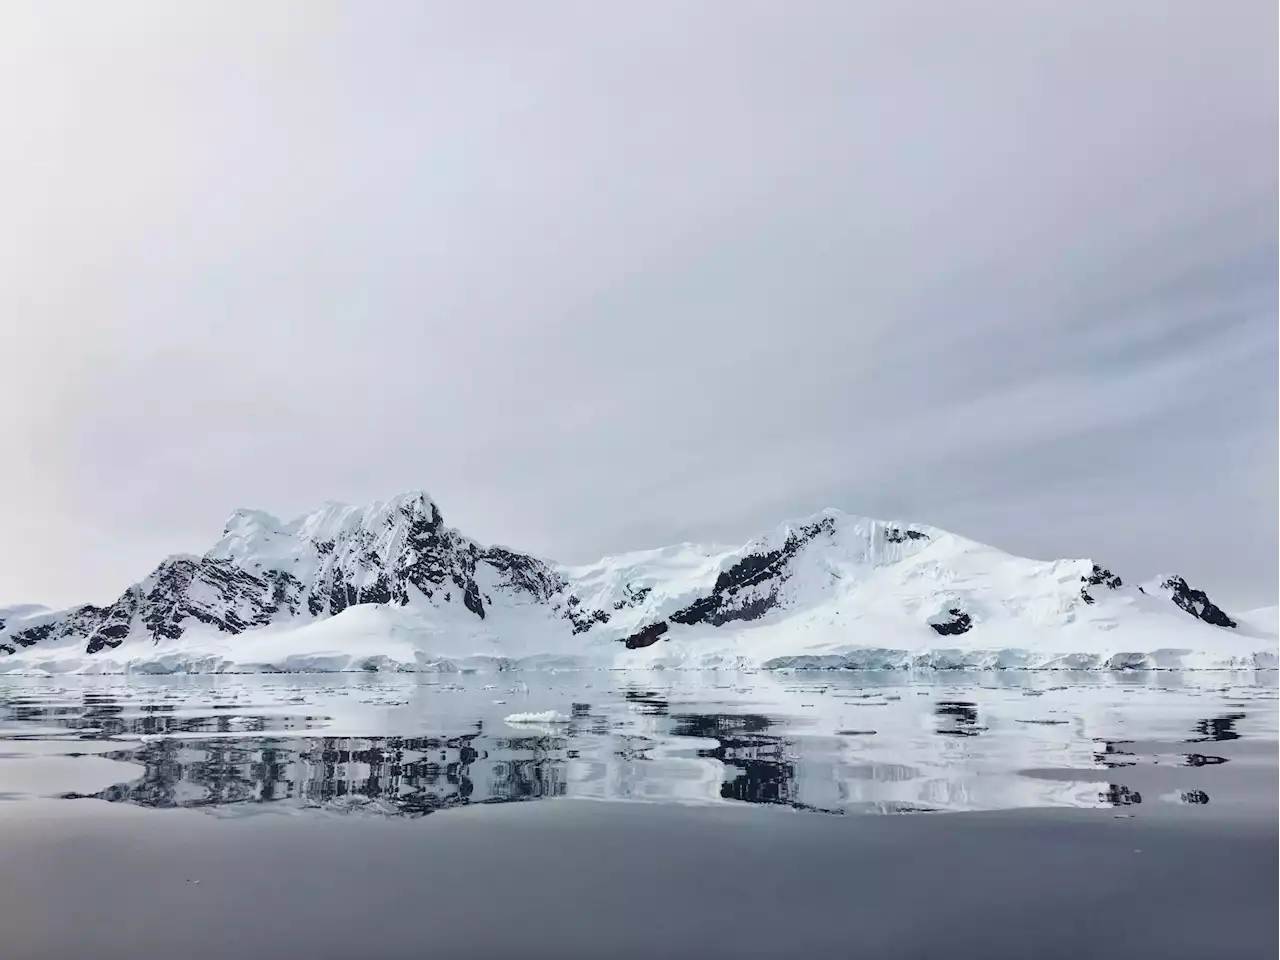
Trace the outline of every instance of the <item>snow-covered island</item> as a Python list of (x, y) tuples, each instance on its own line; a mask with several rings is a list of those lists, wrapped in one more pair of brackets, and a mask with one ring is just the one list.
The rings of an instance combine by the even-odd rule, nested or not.
[(362, 507), (331, 503), (290, 523), (251, 509), (234, 512), (214, 546), (202, 556), (171, 556), (108, 606), (85, 605), (57, 612), (33, 605), (0, 608), (0, 673), (412, 670), (439, 671), (561, 667), (668, 668), (1276, 669), (1278, 658), (1275, 607), (1242, 614), (1225, 611), (1179, 576), (1161, 576), (1136, 584), (1091, 559), (1031, 561), (929, 526), (861, 518), (833, 510), (787, 523), (738, 548), (686, 544), (613, 556), (585, 566), (565, 566), (502, 547), (484, 547), (445, 525), (437, 505), (421, 491)]

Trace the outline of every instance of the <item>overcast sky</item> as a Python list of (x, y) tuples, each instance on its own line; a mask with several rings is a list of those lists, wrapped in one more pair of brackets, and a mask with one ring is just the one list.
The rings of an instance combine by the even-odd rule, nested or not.
[(236, 506), (296, 516), (330, 499), (361, 503), (424, 487), (464, 533), (570, 562), (685, 539), (740, 541), (822, 507), (930, 523), (1034, 557), (1091, 556), (1133, 580), (1175, 570), (1236, 608), (1277, 601), (1277, 15), (1275, 2), (688, 2), (574, 3), (3, 2), (0, 11), (0, 603), (108, 601), (171, 552), (207, 550)]

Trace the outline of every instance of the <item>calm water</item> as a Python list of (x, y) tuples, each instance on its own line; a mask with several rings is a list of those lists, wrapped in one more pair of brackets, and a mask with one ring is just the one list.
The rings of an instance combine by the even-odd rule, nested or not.
[[(0, 953), (8, 960), (306, 957), (396, 956), (541, 958), (830, 957), (1138, 958), (1275, 957), (1277, 949), (1276, 675), (862, 674), (780, 675), (603, 672), (482, 676), (357, 675), (172, 678), (0, 679)], [(511, 714), (553, 712), (555, 722), (508, 722)]]
[[(0, 678), (0, 807), (34, 798), (107, 801), (149, 808), (191, 807), (219, 813), (335, 811), (411, 817), (462, 806), (571, 797), (692, 804), (752, 804), (833, 814), (1000, 810), (1034, 807), (1115, 808), (1134, 814), (1170, 804), (1244, 811), (1273, 808), (1278, 713), (1276, 674), (959, 674), (829, 673), (806, 675), (594, 672), (449, 676), (364, 674), (166, 678)], [(511, 714), (551, 712), (556, 722), (509, 722)]]

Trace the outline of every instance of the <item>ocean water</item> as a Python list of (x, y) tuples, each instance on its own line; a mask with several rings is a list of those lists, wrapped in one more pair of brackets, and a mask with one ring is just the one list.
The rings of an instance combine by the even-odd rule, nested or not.
[(989, 956), (1145, 955), (1275, 955), (1278, 687), (1276, 673), (712, 673), (599, 671), (566, 673), (269, 675), (182, 677), (0, 678), (0, 924), (4, 957), (135, 956), (155, 942), (181, 945), (180, 956), (350, 955), (361, 950), (431, 948), (437, 956), (922, 956), (969, 947)]

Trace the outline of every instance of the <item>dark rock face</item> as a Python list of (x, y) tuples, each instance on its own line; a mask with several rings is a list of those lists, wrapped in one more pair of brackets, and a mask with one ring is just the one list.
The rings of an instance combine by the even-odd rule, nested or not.
[(499, 585), (515, 591), (521, 591), (538, 600), (547, 601), (565, 585), (560, 578), (545, 564), (531, 557), (519, 554), (501, 547), (490, 547), (480, 555), (479, 560), (491, 567), (500, 574)]
[(155, 638), (177, 639), (183, 633), (182, 620), (185, 614), (182, 601), (198, 570), (198, 565), (193, 559), (181, 558), (158, 567), (155, 584), (145, 598), (143, 620), (146, 629)]
[(1102, 567), (1095, 563), (1089, 576), (1080, 579), (1089, 585), (1096, 586), (1104, 585), (1111, 589), (1116, 589), (1123, 585), (1120, 577), (1114, 574), (1108, 569)]
[[(779, 587), (791, 577), (789, 562), (806, 545), (822, 535), (831, 535), (835, 528), (835, 520), (826, 517), (793, 531), (779, 548), (744, 555), (728, 569), (721, 572), (709, 592), (669, 616), (669, 620), (682, 625), (705, 624), (720, 626), (730, 622), (756, 620), (779, 605)], [(621, 641), (629, 648), (633, 649), (650, 645), (670, 628), (666, 620), (649, 625)], [(649, 592), (645, 588), (637, 603)]]
[(1114, 574), (1108, 569), (1102, 567), (1094, 563), (1090, 575), (1081, 577), (1082, 586), (1080, 593), (1081, 599), (1087, 604), (1093, 604), (1096, 600), (1088, 591), (1088, 586), (1105, 586), (1111, 589), (1116, 589), (1122, 586), (1122, 581), (1120, 577)]
[[(438, 509), (424, 497), (405, 500), (386, 517), (384, 530), (361, 527), (335, 538), (309, 541), (299, 537), (299, 548), (314, 550), (313, 572), (304, 579), (285, 569), (264, 569), (224, 557), (176, 557), (162, 563), (143, 584), (133, 586), (107, 608), (87, 605), (59, 614), (3, 638), (0, 652), (8, 653), (51, 639), (83, 636), (87, 654), (116, 647), (130, 634), (169, 641), (181, 637), (194, 621), (235, 635), (284, 617), (332, 615), (359, 604), (408, 604), (412, 587), (436, 602), (451, 602), (456, 594), (467, 611), (484, 620), (488, 600), (477, 577), (510, 594), (545, 603), (565, 586), (558, 575), (544, 562), (500, 547), (484, 549), (444, 525)], [(583, 629), (608, 620), (608, 614), (600, 611), (579, 616)]]
[(1210, 601), (1205, 592), (1191, 588), (1182, 577), (1172, 577), (1162, 583), (1163, 588), (1170, 591), (1173, 602), (1184, 611), (1212, 625), (1234, 629), (1238, 624), (1222, 610)]
[(268, 624), (276, 611), (270, 600), (276, 590), (262, 578), (237, 566), (231, 560), (203, 558), (186, 591), (172, 600), (179, 613), (216, 628), (222, 632), (237, 634), (251, 628)]
[(651, 587), (645, 586), (636, 588), (629, 584), (625, 587), (625, 594), (623, 598), (614, 602), (613, 609), (616, 611), (637, 606), (643, 602), (651, 592)]
[(645, 627), (636, 633), (625, 639), (625, 644), (628, 649), (636, 649), (650, 646), (669, 630), (668, 624), (664, 621), (660, 621)]
[(470, 611), (482, 619), (485, 619), (485, 612), (478, 588), (474, 581), (469, 581), (465, 586), (463, 596), (463, 602), (465, 607)]
[(971, 617), (956, 606), (949, 610), (950, 619), (942, 622), (931, 622), (930, 625), (934, 631), (941, 635), (960, 635), (971, 629), (972, 625)]
[(140, 587), (133, 587), (112, 605), (99, 612), (96, 626), (88, 637), (86, 652), (95, 653), (102, 649), (116, 647), (128, 636), (134, 617), (142, 600)]
[(558, 575), (541, 561), (500, 547), (483, 550), (453, 530), (444, 527), (440, 513), (433, 503), (428, 516), (406, 507), (403, 514), (410, 523), (405, 551), (395, 566), (389, 588), (398, 603), (408, 603), (405, 586), (412, 585), (430, 599), (440, 587), (446, 587), (446, 599), (451, 600), (450, 584), (459, 590), (466, 608), (483, 620), (485, 614), (481, 592), (475, 578), (478, 566), (485, 565), (497, 574), (498, 586), (514, 593), (523, 593), (535, 601), (546, 602), (564, 586)]
[(11, 635), (10, 640), (21, 647), (29, 647), (55, 634), (61, 625), (55, 621), (37, 625)]
[[(596, 626), (610, 623), (611, 613), (603, 609), (588, 609), (577, 595), (570, 595), (565, 602), (563, 608), (558, 604), (552, 609), (570, 622), (574, 634), (584, 633)], [(612, 610), (615, 612), (639, 606), (651, 592), (651, 588), (647, 586), (637, 587), (629, 583), (624, 589), (624, 596), (612, 604)]]
[(925, 533), (913, 530), (902, 530), (895, 528), (888, 528), (885, 532), (885, 540), (892, 543), (902, 543), (908, 540), (927, 540), (930, 538)]
[(603, 610), (597, 609), (588, 610), (583, 608), (580, 598), (575, 595), (570, 595), (567, 599), (562, 614), (572, 625), (572, 633), (577, 634), (587, 632), (597, 624), (607, 623), (610, 618), (609, 613)]
[[(718, 626), (734, 621), (757, 619), (778, 605), (778, 588), (790, 578), (789, 561), (807, 544), (822, 535), (831, 535), (834, 531), (834, 520), (825, 518), (791, 533), (781, 547), (773, 550), (745, 555), (727, 570), (721, 572), (710, 592), (670, 616), (671, 621), (681, 624), (707, 624)], [(749, 594), (742, 594), (749, 587), (762, 588)]]

